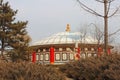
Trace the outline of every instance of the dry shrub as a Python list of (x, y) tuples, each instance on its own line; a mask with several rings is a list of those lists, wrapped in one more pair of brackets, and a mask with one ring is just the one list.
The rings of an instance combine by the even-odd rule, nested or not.
[(0, 80), (65, 80), (65, 78), (63, 74), (61, 74), (55, 69), (51, 67), (48, 67), (44, 65), (29, 63), (24, 62), (16, 63), (10, 63), (0, 62), (1, 66), (0, 67)]
[(120, 55), (111, 55), (109, 56), (97, 58), (93, 57), (85, 59), (82, 59), (78, 61), (68, 63), (60, 67), (60, 70), (65, 73), (66, 73), (67, 76), (74, 79), (75, 80), (119, 80), (120, 78)]

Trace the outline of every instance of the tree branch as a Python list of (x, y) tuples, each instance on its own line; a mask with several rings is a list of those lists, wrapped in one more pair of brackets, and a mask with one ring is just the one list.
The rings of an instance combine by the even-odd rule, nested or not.
[(120, 6), (109, 16), (107, 17), (109, 18), (115, 15), (120, 8)]
[(110, 6), (111, 6), (111, 2), (108, 3), (107, 15), (109, 14)]
[(92, 9), (88, 7), (78, 0), (77, 0), (81, 7), (81, 8), (90, 13), (101, 17), (105, 17), (104, 16), (98, 13)]
[(97, 2), (104, 3), (104, 1), (96, 0)]
[(114, 32), (110, 34), (109, 33), (109, 37), (113, 35), (114, 35), (120, 31), (120, 29), (119, 29)]
[(110, 3), (116, 0), (109, 0)]

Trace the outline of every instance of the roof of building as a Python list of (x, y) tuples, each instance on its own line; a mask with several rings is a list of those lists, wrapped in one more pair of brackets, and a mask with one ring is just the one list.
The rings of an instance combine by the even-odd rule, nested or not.
[(94, 39), (90, 36), (86, 36), (88, 35), (84, 36), (86, 34), (83, 34), (79, 32), (71, 32), (70, 26), (71, 25), (67, 24), (65, 32), (61, 32), (56, 34), (54, 34), (51, 36), (41, 40), (34, 43), (33, 44), (32, 46), (43, 45), (58, 44), (65, 44), (80, 43), (95, 44), (96, 44), (97, 40)]
[(76, 42), (80, 43), (84, 43), (95, 44), (96, 43), (96, 39), (95, 41), (91, 36), (86, 36), (86, 38), (82, 38), (84, 35), (79, 32), (69, 32), (65, 31), (67, 32), (62, 32), (55, 34), (54, 34), (51, 36), (41, 40), (34, 43), (33, 45), (41, 45), (54, 44), (63, 44), (76, 43)]
[[(94, 38), (90, 36), (86, 35), (84, 34), (86, 33), (76, 32), (71, 32), (70, 26), (71, 25), (67, 24), (66, 29), (64, 32), (61, 32), (54, 34), (53, 35), (43, 39), (32, 44), (31, 46), (38, 48), (38, 47), (45, 48), (53, 46), (60, 47), (65, 47), (65, 46), (69, 47), (67, 46), (71, 47), (75, 46), (74, 47), (76, 46), (87, 47), (85, 46), (90, 47), (88, 46), (96, 47), (98, 42), (99, 41)], [(104, 47), (104, 45), (105, 44), (100, 44), (101, 47)], [(113, 46), (109, 45), (110, 48), (113, 48)], [(101, 43), (101, 41), (99, 42)]]

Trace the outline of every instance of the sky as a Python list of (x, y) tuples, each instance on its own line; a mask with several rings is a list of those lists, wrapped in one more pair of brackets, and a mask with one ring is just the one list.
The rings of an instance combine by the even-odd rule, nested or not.
[[(79, 29), (85, 25), (88, 25), (92, 23), (99, 24), (101, 29), (102, 27), (103, 29), (103, 18), (100, 18), (89, 13), (84, 11), (76, 1), (77, 0), (4, 0), (5, 2), (8, 1), (11, 6), (12, 9), (17, 10), (18, 10), (18, 12), (16, 16), (16, 20), (23, 21), (28, 21), (27, 29), (28, 33), (32, 39), (32, 42), (30, 43), (33, 43), (40, 40), (50, 36), (53, 34), (60, 32), (64, 32), (67, 24), (70, 24), (71, 28), (71, 31), (79, 31)], [(111, 33), (115, 31), (120, 28), (120, 14), (119, 16), (120, 10), (115, 16), (109, 19), (109, 33)], [(100, 13), (103, 14), (103, 5), (99, 3), (95, 3), (97, 2), (94, 0), (81, 0), (82, 2)], [(120, 0), (117, 0), (113, 3), (112, 4), (111, 9), (113, 9), (109, 12), (113, 12), (116, 7), (118, 7), (120, 3)], [(119, 34), (118, 32), (117, 36), (118, 40), (120, 38)]]

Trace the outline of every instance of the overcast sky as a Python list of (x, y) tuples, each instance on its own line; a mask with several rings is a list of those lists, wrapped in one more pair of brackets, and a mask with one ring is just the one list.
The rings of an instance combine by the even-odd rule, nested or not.
[[(80, 27), (83, 27), (84, 24), (88, 25), (91, 23), (96, 23), (103, 27), (103, 19), (96, 16), (90, 14), (86, 12), (82, 9), (81, 9), (79, 5), (76, 1), (77, 0), (4, 0), (9, 2), (11, 6), (14, 10), (18, 10), (18, 14), (16, 15), (17, 19), (18, 20), (22, 21), (26, 21), (27, 20), (29, 22), (27, 26), (27, 30), (29, 35), (31, 36), (32, 40), (32, 42), (38, 41), (51, 35), (56, 33), (65, 31), (66, 25), (66, 24), (70, 24), (71, 28), (71, 31), (79, 31)], [(109, 24), (109, 31), (110, 33), (115, 31), (116, 30), (120, 28), (120, 15), (117, 15), (111, 18), (110, 17)], [(101, 13), (102, 15), (102, 9), (103, 5), (95, 3), (95, 1), (93, 0), (80, 0), (82, 1), (87, 5), (97, 11)], [(114, 8), (115, 8), (120, 4), (120, 0), (116, 0), (112, 5), (111, 8), (112, 8), (111, 12), (113, 12)], [(119, 35), (118, 37), (120, 37)]]

